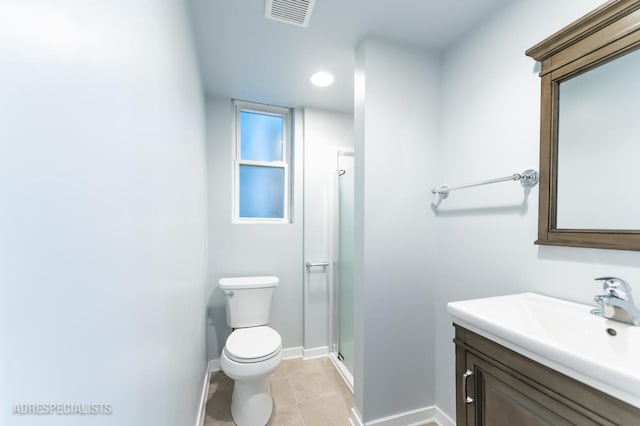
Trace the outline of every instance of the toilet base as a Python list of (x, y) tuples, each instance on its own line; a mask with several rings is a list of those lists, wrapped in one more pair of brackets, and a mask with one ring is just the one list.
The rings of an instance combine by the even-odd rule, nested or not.
[(220, 360), (221, 369), (228, 377), (234, 380), (234, 387), (231, 404), (231, 410), (232, 416), (237, 426), (266, 426), (273, 412), (273, 403), (270, 386), (269, 377), (276, 369), (282, 360), (282, 353), (280, 349), (273, 357), (266, 360), (254, 363), (239, 363), (230, 359), (223, 349)]
[(267, 424), (273, 412), (273, 401), (271, 396), (269, 380), (265, 379), (258, 382), (249, 382), (235, 381), (232, 398), (231, 411), (233, 419), (238, 426), (263, 426)]

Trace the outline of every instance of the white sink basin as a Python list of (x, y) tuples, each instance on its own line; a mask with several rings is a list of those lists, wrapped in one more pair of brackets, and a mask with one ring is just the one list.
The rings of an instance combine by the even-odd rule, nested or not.
[[(505, 346), (534, 360), (635, 406), (640, 408), (640, 328), (589, 314), (593, 307), (531, 293), (512, 295), (448, 303), (448, 310), (455, 323)], [(611, 336), (606, 329), (613, 329), (618, 334)]]

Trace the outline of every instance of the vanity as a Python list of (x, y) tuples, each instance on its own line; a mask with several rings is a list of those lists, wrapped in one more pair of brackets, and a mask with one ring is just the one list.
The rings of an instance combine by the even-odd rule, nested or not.
[(640, 425), (640, 328), (590, 314), (592, 307), (532, 293), (520, 294), (448, 303), (448, 310), (454, 322), (456, 363), (456, 416), (458, 425), (631, 425)]

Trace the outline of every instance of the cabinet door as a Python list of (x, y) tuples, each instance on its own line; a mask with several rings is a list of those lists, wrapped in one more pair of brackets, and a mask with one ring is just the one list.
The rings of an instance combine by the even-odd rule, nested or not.
[(544, 393), (517, 377), (477, 357), (466, 351), (466, 368), (474, 374), (466, 384), (469, 397), (474, 401), (468, 405), (473, 405), (473, 416), (467, 415), (467, 424), (494, 426), (506, 426), (571, 425), (575, 424), (586, 425), (594, 425), (599, 424), (573, 410), (548, 394)]

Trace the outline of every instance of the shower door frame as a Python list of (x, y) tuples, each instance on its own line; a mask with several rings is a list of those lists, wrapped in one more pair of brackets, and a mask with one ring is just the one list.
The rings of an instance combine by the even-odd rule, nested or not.
[(339, 263), (339, 226), (340, 222), (339, 217), (339, 184), (340, 156), (354, 157), (354, 150), (341, 148), (336, 150), (336, 170), (332, 185), (332, 204), (330, 242), (331, 270), (331, 274), (329, 294), (329, 331), (330, 335), (329, 348), (329, 355), (336, 368), (352, 392), (354, 380), (353, 375), (338, 357), (340, 330), (339, 305), (340, 283), (338, 267)]

